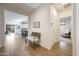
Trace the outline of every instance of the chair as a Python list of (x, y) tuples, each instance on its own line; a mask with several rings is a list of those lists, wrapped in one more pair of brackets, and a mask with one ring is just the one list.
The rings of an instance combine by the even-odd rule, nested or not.
[(34, 49), (38, 47), (39, 47), (41, 34), (37, 32), (32, 32), (31, 34), (31, 38), (29, 38), (29, 42), (30, 46), (34, 48)]

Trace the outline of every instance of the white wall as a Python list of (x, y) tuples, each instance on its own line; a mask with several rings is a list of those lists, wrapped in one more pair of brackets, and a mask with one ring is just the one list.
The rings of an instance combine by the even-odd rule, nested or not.
[[(70, 17), (70, 15), (72, 19), (72, 17), (73, 11), (72, 13), (73, 10), (71, 6), (67, 8), (66, 8), (63, 10), (59, 12), (58, 17), (59, 15), (59, 20), (63, 18), (65, 18)], [(60, 27), (60, 33), (62, 33), (66, 31), (67, 30), (71, 29), (71, 20), (67, 20), (66, 18), (66, 24), (63, 26), (62, 24)]]
[(73, 16), (77, 18), (73, 19), (76, 20), (76, 23), (73, 24), (76, 24), (76, 39), (75, 40), (77, 41), (73, 41), (76, 43), (75, 48), (76, 46), (76, 50), (74, 51), (76, 51), (76, 55), (78, 55), (79, 57), (79, 3), (77, 4), (76, 4), (75, 8), (76, 6), (76, 10), (74, 10), (76, 15), (77, 16)]
[(57, 10), (52, 6), (54, 5), (50, 5), (50, 34), (51, 42), (51, 47), (54, 47), (52, 45), (53, 45), (57, 42), (59, 41), (59, 23), (58, 14)]
[[(30, 26), (29, 33), (30, 31), (33, 32), (40, 32), (41, 34), (41, 41), (40, 45), (48, 49), (51, 49), (55, 42), (56, 43), (58, 40), (58, 34), (59, 34), (57, 30), (60, 30), (58, 28), (58, 24), (59, 22), (57, 18), (57, 12), (55, 8), (52, 10), (53, 7), (50, 7), (50, 5), (47, 5), (45, 4), (41, 6), (31, 14), (29, 18), (30, 18), (29, 23), (30, 21), (29, 28)], [(33, 28), (33, 22), (38, 22), (36, 21), (40, 21), (40, 28)], [(53, 22), (53, 27), (51, 23)]]
[(66, 8), (58, 13), (59, 15), (58, 14), (59, 18), (63, 18), (67, 17), (72, 16), (72, 7), (67, 7), (69, 8)]
[[(40, 32), (41, 34), (41, 41), (40, 45), (48, 49), (50, 49), (51, 45), (49, 44), (51, 44), (50, 35), (50, 25), (49, 16), (50, 18), (49, 13), (49, 5), (43, 5), (36, 10), (30, 15), (30, 25), (29, 23), (30, 27), (30, 31), (33, 32)], [(40, 21), (40, 28), (33, 28), (33, 22), (38, 22), (36, 21)]]
[(4, 9), (2, 8), (0, 8), (0, 48), (4, 46)]

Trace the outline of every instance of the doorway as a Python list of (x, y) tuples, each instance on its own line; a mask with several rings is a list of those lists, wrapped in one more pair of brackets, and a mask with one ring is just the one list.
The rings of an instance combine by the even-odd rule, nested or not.
[(73, 48), (72, 49), (73, 45), (72, 47), (73, 43), (72, 40), (73, 42), (72, 35), (72, 24), (71, 26), (72, 22), (73, 18), (72, 20), (73, 16), (72, 17), (73, 13), (73, 8), (71, 3), (70, 6), (65, 7), (64, 9), (59, 12), (59, 28), (60, 26), (59, 30), (60, 28), (59, 35), (60, 44), (62, 44), (62, 48), (66, 49), (70, 52), (67, 52), (71, 55), (73, 55), (73, 50), (72, 52)]
[[(54, 14), (57, 15), (57, 18), (54, 18), (54, 16), (52, 16), (53, 20), (52, 24), (53, 23), (52, 29), (55, 30), (51, 33), (54, 35), (55, 32), (56, 36), (54, 36), (53, 37), (55, 41), (55, 45), (52, 47), (56, 46), (58, 47), (56, 48), (59, 49), (55, 52), (60, 51), (59, 55), (61, 53), (62, 55), (66, 53), (66, 55), (72, 55), (72, 43), (73, 45), (72, 40), (72, 34), (71, 36), (72, 32), (72, 29), (71, 24), (72, 20), (73, 10), (72, 4), (69, 3), (69, 4), (62, 5), (62, 3), (60, 4), (54, 4), (54, 8), (56, 9), (57, 13)], [(54, 10), (53, 14), (55, 12)], [(57, 45), (58, 45), (59, 46), (57, 46)], [(61, 50), (62, 50), (63, 51), (61, 51)]]
[(9, 55), (13, 55), (11, 56), (16, 55), (22, 55), (25, 47), (25, 40), (23, 34), (25, 31), (28, 31), (28, 16), (23, 15), (7, 10), (5, 10), (5, 48), (4, 49), (8, 56)]
[(69, 43), (71, 43), (71, 25), (70, 27), (71, 23), (71, 16), (63, 18), (60, 19), (60, 41), (65, 41)]

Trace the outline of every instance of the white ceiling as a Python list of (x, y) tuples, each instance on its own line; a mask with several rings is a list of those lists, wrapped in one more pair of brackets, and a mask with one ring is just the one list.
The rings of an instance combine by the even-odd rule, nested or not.
[[(32, 11), (33, 13), (33, 10), (37, 9), (37, 8), (43, 4), (43, 3), (8, 3), (10, 4), (6, 3), (2, 3), (4, 4), (0, 4), (0, 6), (4, 5), (6, 9), (14, 12), (20, 13), (25, 15), (29, 15)], [(57, 3), (52, 3), (52, 6), (53, 4), (58, 11), (65, 9), (64, 8), (64, 6), (67, 6), (67, 4)], [(46, 3), (44, 3), (44, 4), (45, 4)], [(48, 4), (49, 4), (49, 3), (48, 2)]]
[(9, 24), (13, 23), (11, 24), (16, 24), (22, 22), (28, 22), (28, 16), (26, 16), (16, 13), (9, 11), (6, 10), (5, 13), (5, 23)]
[[(34, 12), (32, 11), (39, 7), (42, 3), (11, 3), (7, 4), (9, 3), (5, 3), (3, 4), (2, 4), (6, 9), (14, 12), (20, 13), (25, 15), (29, 15), (29, 13)], [(0, 4), (0, 6), (1, 6), (1, 5)]]
[(25, 5), (27, 5), (33, 8), (34, 9), (38, 8), (41, 4), (42, 3), (28, 3)]
[(54, 3), (53, 6), (59, 11), (61, 11), (69, 7), (71, 7), (71, 4), (69, 3)]

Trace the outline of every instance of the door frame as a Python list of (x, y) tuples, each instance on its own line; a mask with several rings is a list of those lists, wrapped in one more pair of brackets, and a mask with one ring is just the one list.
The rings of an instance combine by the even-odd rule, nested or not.
[(76, 54), (76, 4), (74, 2), (72, 5), (73, 10), (71, 20), (71, 33), (72, 45), (72, 56), (75, 56)]

